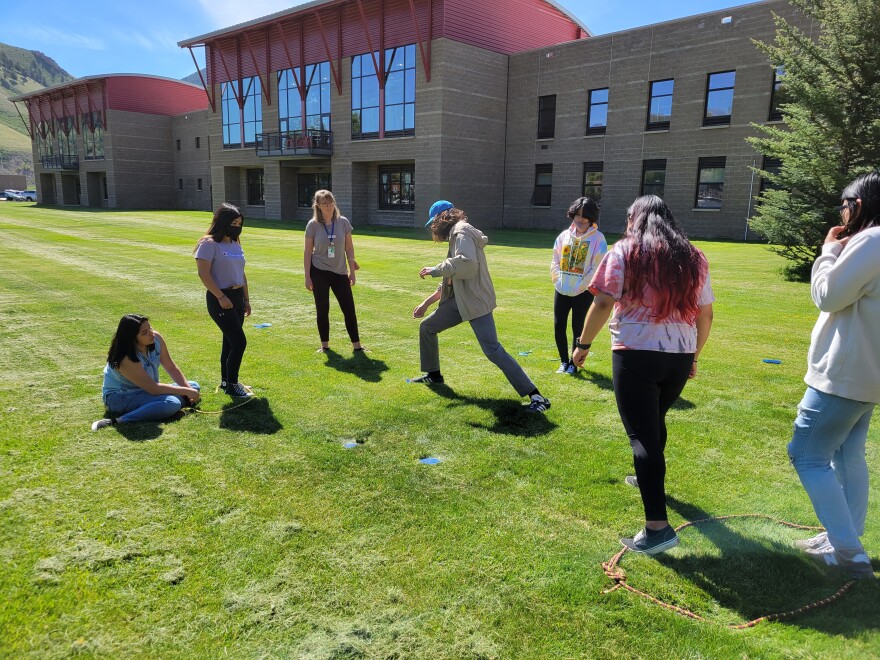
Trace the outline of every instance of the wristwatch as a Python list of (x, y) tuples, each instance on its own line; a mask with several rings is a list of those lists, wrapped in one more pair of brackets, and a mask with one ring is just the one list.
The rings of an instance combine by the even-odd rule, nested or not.
[(591, 343), (582, 344), (577, 338), (574, 342), (575, 347), (582, 350), (589, 350), (591, 346)]

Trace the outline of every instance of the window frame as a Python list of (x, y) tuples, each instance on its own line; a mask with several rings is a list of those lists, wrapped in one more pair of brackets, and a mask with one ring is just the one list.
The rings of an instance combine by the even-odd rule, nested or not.
[[(262, 122), (263, 111), (262, 106), (262, 81), (259, 75), (256, 75), (221, 83), (221, 97), (220, 101), (221, 115), (221, 136), (224, 149), (256, 147), (256, 135), (263, 133)], [(237, 121), (229, 121), (228, 109), (234, 106), (237, 114)], [(232, 85), (238, 85), (240, 95), (243, 100), (242, 107), (238, 105), (237, 95), (233, 90)], [(253, 127), (254, 141), (248, 141), (247, 137), (249, 125)], [(235, 137), (232, 133), (235, 126)]]
[[(553, 163), (541, 163), (535, 165), (535, 170), (534, 187), (532, 197), (532, 207), (548, 208), (552, 206), (552, 185)], [(539, 178), (543, 175), (550, 175), (550, 184), (539, 183)], [(546, 202), (543, 201), (546, 194)]]
[(782, 66), (776, 66), (773, 70), (773, 76), (771, 88), (769, 112), (768, 113), (768, 121), (774, 122), (777, 121), (783, 121), (783, 116), (781, 111), (778, 106), (779, 102), (778, 98), (780, 94), (780, 89), (783, 85), (784, 71)]
[[(728, 70), (707, 73), (704, 100), (703, 126), (719, 126), (730, 125), (732, 117), (732, 113), (735, 97), (735, 91), (736, 69)], [(724, 92), (730, 90), (731, 94), (728, 114), (724, 115), (708, 116), (709, 109), (710, 95), (714, 93)], [(723, 87), (711, 88), (712, 76), (718, 76), (731, 73), (734, 75), (734, 80), (732, 85), (728, 87)]]
[[(589, 161), (583, 163), (582, 192), (582, 197), (589, 197), (594, 200), (597, 204), (601, 204), (604, 182), (604, 161)], [(598, 174), (602, 175), (598, 179), (598, 183), (594, 180), (588, 183), (587, 178), (587, 174)], [(593, 195), (588, 193), (588, 188), (598, 188), (598, 195)]]
[[(332, 178), (331, 173), (307, 172), (301, 172), (297, 174), (297, 208), (312, 208), (312, 199), (316, 191), (320, 189), (324, 189), (332, 191)], [(304, 178), (309, 178), (312, 180), (304, 183)], [(303, 193), (305, 190), (305, 203), (303, 203)], [(319, 178), (324, 180), (319, 182)]]
[[(640, 195), (652, 194), (657, 196), (663, 198), (665, 193), (665, 183), (667, 168), (667, 159), (644, 159), (642, 162), (642, 174), (640, 188)], [(647, 185), (645, 178), (648, 172), (658, 172), (663, 171), (663, 180), (661, 184), (652, 183)], [(654, 190), (650, 192), (646, 192), (646, 186), (655, 187), (659, 185), (661, 189), (659, 193)]]
[[(653, 81), (649, 81), (649, 90), (646, 124), (645, 131), (662, 131), (669, 130), (671, 124), (672, 110), (672, 105), (674, 94), (674, 77)], [(669, 120), (661, 121), (652, 121), (653, 109), (653, 104), (655, 99), (668, 98), (669, 98)], [(654, 85), (668, 82), (672, 82), (672, 90), (667, 94), (655, 94), (654, 89)]]
[[(726, 177), (726, 156), (720, 156), (718, 157), (700, 157), (698, 160), (698, 168), (696, 185), (694, 203), (694, 209), (707, 210), (721, 210), (723, 206), (723, 193)], [(717, 206), (700, 205), (700, 194), (702, 186), (719, 186), (720, 183), (720, 192)], [(703, 171), (709, 169), (721, 169), (723, 173), (721, 181), (703, 181)]]
[[(586, 135), (604, 135), (607, 130), (609, 104), (610, 102), (610, 87), (601, 87), (588, 90), (587, 116), (586, 121)], [(593, 115), (594, 109), (600, 106), (605, 106), (605, 123), (601, 126), (592, 127), (591, 122)], [(593, 102), (593, 94), (602, 91), (606, 92), (606, 97), (605, 101)]]
[(556, 102), (557, 98), (557, 94), (538, 96), (537, 139), (551, 139), (555, 137)]
[[(351, 57), (351, 140), (378, 139), (415, 136), (415, 110), (417, 79), (416, 54), (415, 43), (393, 47), (380, 51), (361, 53)], [(365, 80), (370, 85), (376, 84), (376, 105), (363, 106), (363, 92)], [(363, 119), (365, 111), (375, 112), (377, 126), (375, 131), (363, 131)], [(391, 114), (402, 109), (402, 128), (389, 129)], [(374, 62), (382, 71), (385, 82), (383, 86), (379, 87), (379, 76), (374, 67)], [(396, 86), (401, 90), (399, 98), (391, 96)], [(364, 74), (369, 69), (373, 72)], [(402, 66), (397, 66), (402, 60)]]
[[(415, 173), (415, 164), (411, 163), (382, 165), (377, 168), (377, 189), (378, 194), (377, 205), (379, 210), (388, 211), (414, 211), (416, 190)], [(398, 202), (389, 201), (393, 185), (390, 177), (387, 191), (383, 182), (383, 175), (393, 175), (398, 174), (399, 178), (398, 184), (400, 188)], [(408, 198), (403, 193), (406, 184), (402, 181), (406, 172), (410, 175), (408, 204), (401, 201)]]
[(265, 206), (265, 172), (263, 168), (247, 168), (245, 177), (246, 181), (247, 203), (250, 206)]

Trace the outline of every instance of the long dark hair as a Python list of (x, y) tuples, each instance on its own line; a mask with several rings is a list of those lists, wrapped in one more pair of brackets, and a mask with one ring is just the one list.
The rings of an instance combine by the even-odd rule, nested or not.
[(437, 242), (447, 241), (455, 224), (459, 222), (468, 222), (468, 218), (462, 210), (456, 208), (452, 208), (437, 214), (432, 223), (430, 228), (433, 240)]
[(852, 236), (863, 230), (880, 224), (880, 170), (875, 170), (858, 177), (847, 186), (841, 194), (841, 201), (845, 203), (858, 199), (862, 201), (860, 205), (850, 204), (850, 217), (839, 237)]
[(136, 343), (137, 336), (143, 323), (148, 321), (148, 317), (137, 314), (126, 314), (120, 320), (109, 349), (107, 361), (111, 368), (117, 369), (123, 358), (127, 357), (133, 362), (138, 362)]
[[(653, 318), (661, 322), (677, 311), (687, 323), (694, 323), (699, 311), (698, 300), (705, 276), (702, 255), (688, 240), (683, 230), (679, 227), (666, 203), (656, 195), (646, 195), (636, 199), (628, 210), (628, 225), (625, 236), (632, 243), (625, 257), (626, 289), (638, 300), (644, 304), (650, 304)], [(650, 287), (655, 294), (649, 298), (645, 295)]]
[[(217, 242), (221, 242), (226, 236), (231, 223), (240, 217), (244, 220), (243, 215), (237, 207), (227, 202), (223, 202), (215, 212), (210, 226), (207, 232), (199, 241), (199, 243), (210, 238)], [(229, 237), (231, 241), (238, 242), (238, 238)]]

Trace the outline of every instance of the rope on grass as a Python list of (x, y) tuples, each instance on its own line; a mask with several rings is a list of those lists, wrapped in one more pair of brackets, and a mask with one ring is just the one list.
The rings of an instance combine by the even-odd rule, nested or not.
[[(686, 617), (703, 622), (716, 623), (687, 609), (673, 605), (634, 587), (628, 583), (626, 573), (618, 564), (628, 548), (624, 547), (608, 561), (601, 564), (607, 577), (615, 584), (601, 593), (607, 594), (623, 588), (660, 606)], [(728, 628), (738, 630), (751, 628), (763, 622), (780, 621), (833, 603), (841, 598), (857, 581), (851, 579), (829, 597), (809, 603), (794, 610), (762, 616), (741, 624), (725, 624)], [(683, 523), (674, 529), (677, 532), (692, 525), (735, 518), (762, 518), (790, 528), (805, 530), (821, 530), (821, 527), (800, 525), (776, 519), (764, 514), (740, 514), (712, 517)]]
[[(242, 402), (230, 407), (214, 411), (207, 411), (192, 407), (185, 409), (189, 413), (195, 413), (209, 415), (219, 415), (224, 413), (241, 407), (253, 401), (257, 397), (251, 396), (246, 399)], [(252, 389), (248, 386), (243, 386), (248, 392), (252, 393)], [(221, 390), (219, 386), (215, 390), (215, 394)]]

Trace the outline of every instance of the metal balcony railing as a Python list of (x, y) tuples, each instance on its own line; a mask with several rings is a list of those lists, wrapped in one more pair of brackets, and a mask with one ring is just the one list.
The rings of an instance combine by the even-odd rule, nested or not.
[(40, 159), (41, 165), (43, 169), (79, 170), (79, 160), (78, 156), (72, 155), (54, 155), (52, 156), (45, 156)]
[(257, 156), (267, 157), (272, 156), (332, 156), (332, 131), (327, 131), (316, 129), (307, 129), (294, 131), (261, 133), (256, 135), (255, 151)]

